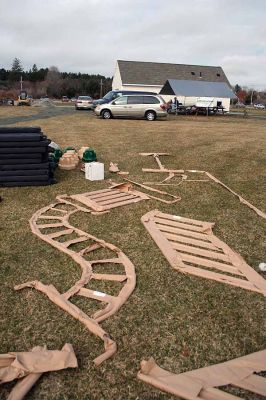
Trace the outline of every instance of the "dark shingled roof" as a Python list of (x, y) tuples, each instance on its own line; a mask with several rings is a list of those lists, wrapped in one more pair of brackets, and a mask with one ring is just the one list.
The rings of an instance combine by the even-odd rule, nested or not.
[(203, 81), (181, 80), (175, 80), (169, 79), (165, 84), (161, 90), (159, 94), (172, 95), (176, 95), (188, 97), (211, 97), (230, 98), (234, 98), (236, 97), (233, 91), (227, 83), (223, 82), (211, 82)]
[(230, 85), (228, 80), (221, 67), (217, 66), (202, 66), (196, 65), (174, 64), (164, 63), (148, 62), (130, 61), (118, 60), (118, 63), (123, 85), (124, 84), (160, 85), (164, 85), (167, 79), (190, 80), (196, 80), (214, 82), (225, 82)]

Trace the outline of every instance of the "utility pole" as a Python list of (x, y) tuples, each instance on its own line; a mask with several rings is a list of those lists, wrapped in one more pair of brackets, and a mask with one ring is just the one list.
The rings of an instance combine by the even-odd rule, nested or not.
[(101, 77), (100, 84), (100, 98), (102, 98), (102, 93), (103, 85), (103, 81)]
[(251, 104), (252, 105), (253, 105), (253, 101), (254, 89), (252, 89), (251, 96), (251, 102), (250, 100)]
[(20, 91), (24, 90), (23, 89), (23, 79), (21, 75), (20, 82)]

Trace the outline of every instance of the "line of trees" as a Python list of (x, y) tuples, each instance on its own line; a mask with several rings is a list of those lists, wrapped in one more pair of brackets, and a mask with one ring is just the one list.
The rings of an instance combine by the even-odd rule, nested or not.
[(103, 94), (111, 90), (112, 78), (107, 77), (97, 74), (90, 74), (74, 73), (60, 72), (57, 67), (53, 66), (46, 68), (42, 68), (38, 69), (37, 65), (33, 64), (32, 68), (27, 71), (25, 71), (21, 62), (18, 58), (15, 58), (12, 63), (11, 69), (0, 68), (0, 97), (15, 97), (19, 94), (21, 76), (23, 81), (23, 89), (27, 90), (35, 98), (47, 95), (50, 97), (60, 98), (64, 95), (65, 96), (72, 97), (80, 95), (89, 95), (95, 98), (100, 97), (101, 91), (101, 85)]
[(257, 91), (254, 89), (246, 87), (241, 87), (240, 85), (236, 84), (234, 88), (234, 90), (236, 94), (238, 99), (237, 101), (246, 105), (250, 104), (261, 103), (266, 104), (266, 92), (264, 91)]

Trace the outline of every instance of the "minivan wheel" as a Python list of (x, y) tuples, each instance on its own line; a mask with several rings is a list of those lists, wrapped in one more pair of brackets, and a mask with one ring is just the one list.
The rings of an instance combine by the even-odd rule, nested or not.
[(105, 119), (111, 119), (112, 117), (112, 115), (110, 111), (106, 109), (102, 111), (101, 114), (102, 118)]
[(156, 113), (153, 111), (147, 111), (145, 115), (146, 119), (149, 121), (154, 121), (156, 118)]

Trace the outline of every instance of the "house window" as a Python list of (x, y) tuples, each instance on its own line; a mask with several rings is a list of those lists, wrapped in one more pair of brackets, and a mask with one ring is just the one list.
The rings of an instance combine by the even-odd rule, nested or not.
[(218, 76), (216, 77), (220, 77), (220, 73), (215, 74)]
[(196, 72), (191, 72), (191, 76), (192, 74), (194, 77), (195, 73)]
[(199, 76), (202, 77), (202, 72), (201, 73), (200, 71)]

